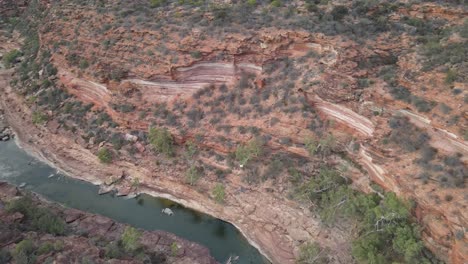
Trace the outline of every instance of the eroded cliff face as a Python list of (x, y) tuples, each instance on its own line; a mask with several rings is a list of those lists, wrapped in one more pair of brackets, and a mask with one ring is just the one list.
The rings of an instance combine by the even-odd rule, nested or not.
[[(351, 239), (352, 233), (321, 227), (317, 219), (296, 202), (286, 199), (292, 188), (288, 171), (278, 168), (277, 175), (270, 170), (271, 160), (284, 160), (287, 155), (301, 171), (313, 176), (322, 165), (345, 164), (348, 169), (345, 176), (352, 179), (355, 186), (365, 192), (374, 192), (371, 181), (416, 203), (415, 214), (423, 227), (423, 237), (428, 247), (442, 259), (451, 263), (468, 262), (466, 192), (468, 144), (465, 140), (468, 129), (466, 48), (467, 38), (466, 8), (460, 5), (381, 3), (369, 6), (353, 3), (343, 15), (333, 11), (336, 4), (316, 5), (317, 11), (301, 0), (278, 8), (269, 6), (239, 7), (233, 4), (189, 7), (173, 5), (148, 10), (146, 2), (99, 1), (95, 3), (78, 5), (73, 0), (60, 3), (42, 1), (47, 13), (39, 27), (39, 46), (50, 53), (45, 59), (58, 70), (51, 75), (47, 67), (38, 71), (74, 97), (65, 99), (45, 112), (50, 121), (43, 125), (44, 133), (53, 133), (56, 141), (74, 140), (74, 146), (87, 149), (68, 153), (70, 160), (75, 154), (83, 160), (103, 146), (114, 147), (115, 164), (122, 166), (143, 184), (183, 199), (203, 201), (204, 205), (195, 205), (239, 226), (246, 232), (254, 231), (249, 237), (261, 246), (275, 263), (294, 263), (300, 245), (309, 239), (318, 240), (321, 228), (328, 234), (319, 241), (336, 253), (336, 261), (349, 262), (349, 244), (338, 242)], [(167, 127), (179, 145), (194, 144), (199, 150), (197, 156), (170, 162), (160, 154), (155, 158), (145, 132), (151, 126)], [(262, 138), (267, 151), (264, 157), (245, 168), (239, 168), (229, 153), (254, 138)], [(57, 98), (46, 85), (38, 84), (28, 107), (21, 106), (20, 98), (9, 99), (22, 111), (31, 113)], [(305, 145), (310, 138), (324, 145), (329, 134), (333, 135), (334, 145), (326, 159), (310, 154)], [(209, 193), (218, 180), (227, 188), (224, 208), (210, 201)], [(204, 175), (194, 187), (185, 185), (185, 173), (192, 165), (204, 169)], [(81, 111), (77, 101), (90, 105), (92, 111), (77, 117), (73, 113)], [(122, 170), (109, 168), (103, 179), (115, 177)], [(184, 157), (185, 149), (176, 152)]]

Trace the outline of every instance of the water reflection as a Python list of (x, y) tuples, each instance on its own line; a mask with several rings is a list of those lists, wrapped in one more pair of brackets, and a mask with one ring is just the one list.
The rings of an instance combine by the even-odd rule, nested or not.
[(203, 219), (202, 215), (203, 215), (202, 213), (195, 211), (191, 211), (192, 219), (192, 223), (198, 224), (196, 223), (201, 223)]
[(214, 234), (218, 237), (221, 238), (225, 238), (226, 236), (226, 226), (218, 223), (217, 222)]

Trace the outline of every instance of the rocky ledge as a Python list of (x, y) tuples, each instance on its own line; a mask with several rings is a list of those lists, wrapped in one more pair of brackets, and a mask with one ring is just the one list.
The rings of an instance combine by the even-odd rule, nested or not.
[(210, 255), (208, 249), (200, 245), (182, 239), (172, 234), (162, 231), (149, 231), (139, 230), (117, 222), (105, 217), (63, 207), (42, 200), (39, 196), (21, 191), (17, 188), (6, 183), (0, 181), (0, 263), (22, 263), (26, 260), (30, 263), (147, 263), (208, 264), (217, 263)]
[(4, 113), (3, 109), (0, 108), (0, 141), (7, 141), (13, 138), (14, 136), (13, 130), (9, 127), (4, 117)]

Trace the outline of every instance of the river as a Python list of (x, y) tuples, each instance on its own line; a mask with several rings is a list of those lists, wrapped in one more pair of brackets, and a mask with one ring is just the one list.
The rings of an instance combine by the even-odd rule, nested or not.
[[(0, 180), (19, 186), (23, 183), (26, 183), (25, 189), (32, 191), (51, 201), (59, 203), (67, 207), (102, 215), (123, 223), (147, 230), (163, 230), (208, 247), (212, 256), (221, 263), (225, 262), (230, 256), (239, 256), (238, 264), (264, 264), (269, 263), (243, 236), (234, 226), (226, 222), (184, 207), (169, 200), (158, 198), (143, 194), (135, 199), (126, 199), (122, 197), (116, 197), (113, 193), (102, 195), (98, 194), (98, 187), (90, 183), (74, 179), (59, 173), (53, 168), (33, 157), (17, 146), (12, 140), (8, 142), (0, 142)], [(167, 216), (160, 211), (169, 206), (174, 212), (174, 216)]]

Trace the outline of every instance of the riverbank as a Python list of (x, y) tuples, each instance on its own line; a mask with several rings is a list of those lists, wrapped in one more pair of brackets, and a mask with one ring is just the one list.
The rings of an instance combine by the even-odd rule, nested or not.
[[(112, 220), (106, 217), (74, 209), (70, 209), (47, 201), (37, 195), (25, 192), (5, 182), (0, 182), (0, 229), (3, 230), (0, 239), (0, 248), (7, 263), (10, 253), (16, 261), (23, 256), (18, 255), (19, 248), (26, 243), (30, 244), (34, 250), (24, 252), (30, 260), (34, 258), (38, 262), (58, 261), (60, 263), (65, 260), (78, 262), (91, 261), (95, 263), (102, 263), (108, 259), (124, 260), (128, 263), (143, 263), (145, 259), (167, 263), (186, 263), (211, 264), (218, 263), (210, 256), (208, 248), (183, 239), (164, 231), (148, 231), (133, 229), (126, 225)], [(125, 243), (122, 239), (128, 230), (134, 230), (136, 240), (131, 242), (134, 249), (129, 250), (121, 249)], [(47, 215), (47, 220), (39, 219), (40, 215)], [(130, 251), (123, 255), (119, 251)], [(139, 257), (129, 257), (138, 253)]]
[(294, 263), (298, 254), (299, 246), (303, 241), (320, 240), (323, 245), (337, 250), (333, 257), (335, 262), (351, 261), (347, 246), (345, 232), (338, 230), (331, 231), (321, 225), (320, 221), (306, 208), (299, 207), (296, 203), (263, 190), (253, 189), (242, 190), (241, 185), (235, 182), (229, 182), (226, 187), (226, 203), (222, 205), (218, 204), (208, 196), (187, 185), (181, 181), (157, 172), (152, 168), (138, 166), (126, 160), (119, 160), (110, 165), (102, 164), (92, 152), (79, 144), (76, 140), (76, 135), (61, 131), (50, 122), (44, 126), (36, 126), (32, 124), (31, 111), (20, 96), (15, 93), (5, 80), (10, 74), (2, 72), (4, 92), (1, 102), (4, 107), (7, 119), (17, 135), (18, 142), (25, 150), (68, 175), (75, 178), (98, 184), (108, 183), (121, 176), (123, 171), (128, 175), (132, 176), (114, 186), (122, 190), (129, 187), (132, 178), (138, 178), (140, 182), (139, 192), (145, 192), (151, 195), (169, 198), (185, 206), (223, 220), (236, 226), (245, 236), (247, 240), (272, 262), (281, 264)]
[[(150, 172), (137, 170), (133, 165), (125, 162), (118, 162), (118, 164), (107, 165), (101, 164), (97, 158), (88, 150), (83, 148), (78, 144), (56, 134), (49, 133), (45, 128), (35, 126), (29, 121), (32, 114), (28, 107), (21, 103), (21, 99), (6, 82), (8, 78), (13, 72), (13, 70), (0, 71), (0, 87), (4, 87), (5, 97), (0, 98), (0, 107), (3, 111), (3, 115), (14, 133), (14, 138), (18, 146), (41, 161), (56, 169), (67, 176), (101, 186), (108, 184), (112, 184), (112, 189), (120, 193), (129, 193), (125, 191), (130, 185), (128, 181), (122, 181), (114, 182), (114, 179), (118, 178), (122, 175), (122, 171), (139, 179), (145, 179), (145, 174), (150, 174)], [(186, 207), (223, 220), (232, 224), (241, 232), (251, 245), (258, 249), (261, 254), (271, 262), (275, 263), (248, 234), (238, 226), (227, 220), (222, 218), (207, 206), (190, 197), (194, 195), (201, 196), (187, 188), (183, 190), (178, 189), (182, 186), (175, 186), (170, 182), (160, 182), (161, 187), (149, 185), (142, 181), (138, 189), (138, 193), (145, 193), (154, 197), (166, 198), (178, 203)], [(212, 206), (216, 207), (216, 203), (211, 202)], [(180, 195), (174, 195), (177, 191)]]

